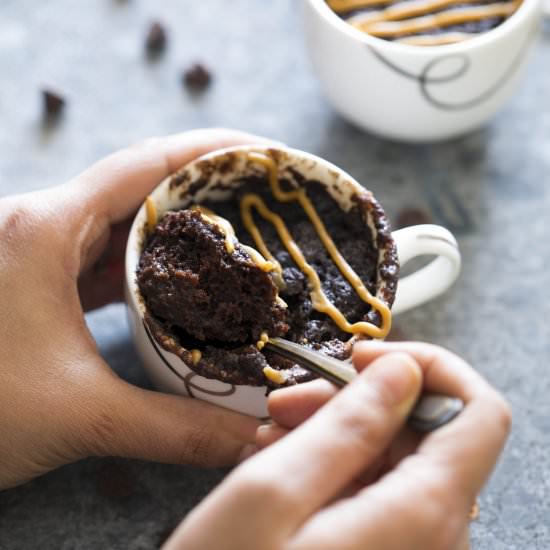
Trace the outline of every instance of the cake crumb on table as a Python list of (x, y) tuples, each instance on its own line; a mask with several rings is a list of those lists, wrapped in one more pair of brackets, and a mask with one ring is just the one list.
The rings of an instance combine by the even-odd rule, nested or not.
[(183, 72), (183, 82), (188, 89), (197, 92), (205, 90), (210, 84), (212, 80), (212, 74), (202, 63), (195, 63)]

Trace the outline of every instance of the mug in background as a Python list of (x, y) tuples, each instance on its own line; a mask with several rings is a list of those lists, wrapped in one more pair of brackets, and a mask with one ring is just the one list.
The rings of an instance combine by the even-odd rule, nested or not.
[(368, 131), (390, 138), (414, 142), (446, 139), (463, 134), (482, 125), (499, 109), (512, 94), (526, 65), (529, 50), (538, 29), (541, 11), (539, 0), (524, 0), (516, 12), (495, 28), (463, 42), (448, 45), (422, 46), (395, 43), (371, 36), (351, 26), (334, 13), (324, 0), (302, 0), (306, 43), (315, 71), (330, 102), (346, 119)]
[[(160, 217), (167, 211), (186, 207), (193, 202), (200, 203), (207, 199), (222, 200), (228, 198), (239, 185), (238, 177), (261, 173), (262, 168), (246, 159), (249, 152), (261, 152), (276, 157), (279, 173), (289, 177), (292, 169), (302, 174), (306, 179), (321, 182), (332, 197), (345, 212), (352, 207), (354, 198), (369, 193), (353, 178), (332, 164), (316, 156), (294, 149), (250, 146), (229, 148), (210, 153), (192, 162), (161, 183), (151, 194)], [(218, 405), (261, 418), (267, 416), (266, 387), (236, 385), (206, 378), (196, 373), (177, 355), (166, 350), (155, 341), (144, 320), (146, 307), (136, 282), (136, 270), (146, 237), (146, 211), (143, 205), (137, 214), (129, 234), (126, 252), (125, 280), (128, 314), (132, 335), (144, 365), (155, 385), (162, 391), (196, 397)], [(402, 312), (427, 301), (444, 292), (454, 281), (459, 274), (461, 262), (457, 244), (451, 233), (442, 227), (431, 225), (420, 225), (402, 229), (392, 234), (393, 240), (384, 233), (383, 245), (378, 245), (377, 297), (390, 304), (394, 297), (395, 287), (387, 284), (380, 267), (395, 250), (395, 242), (401, 265), (406, 264), (410, 259), (422, 255), (437, 255), (431, 263), (399, 281), (393, 307), (394, 313)], [(365, 222), (378, 244), (377, 236), (387, 227), (384, 213), (370, 193), (371, 207)]]

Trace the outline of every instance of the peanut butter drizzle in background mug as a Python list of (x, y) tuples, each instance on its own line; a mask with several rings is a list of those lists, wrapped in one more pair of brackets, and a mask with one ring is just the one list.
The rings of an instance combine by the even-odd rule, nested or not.
[(276, 270), (281, 274), (281, 267), (267, 248), (252, 216), (252, 208), (256, 209), (262, 217), (274, 225), (284, 245), (297, 265), (307, 275), (311, 289), (310, 294), (314, 310), (327, 314), (343, 332), (354, 334), (362, 334), (376, 338), (385, 338), (391, 327), (391, 312), (385, 303), (371, 294), (357, 275), (338, 250), (303, 188), (296, 189), (292, 191), (283, 191), (279, 185), (277, 165), (273, 159), (266, 155), (258, 153), (249, 153), (247, 158), (251, 161), (262, 165), (267, 168), (272, 195), (279, 202), (299, 202), (316, 230), (322, 243), (341, 273), (345, 277), (361, 299), (380, 314), (382, 322), (380, 327), (368, 322), (349, 323), (342, 314), (327, 298), (322, 289), (320, 280), (315, 270), (306, 260), (287, 228), (281, 217), (269, 210), (260, 196), (253, 193), (247, 193), (241, 200), (241, 217), (246, 228), (254, 240), (258, 249), (263, 256), (278, 266)]
[[(343, 17), (350, 24), (360, 30), (376, 37), (395, 40), (404, 43), (422, 46), (450, 44), (463, 41), (488, 31), (470, 32), (445, 31), (446, 27), (497, 18), (507, 19), (516, 11), (522, 0), (515, 0), (485, 4), (479, 0), (412, 0), (395, 3), (391, 0), (327, 0), (328, 5), (336, 13)], [(346, 13), (363, 9), (373, 10), (346, 17)], [(482, 4), (477, 6), (461, 7), (465, 4)], [(441, 30), (438, 34), (427, 34), (435, 30)]]

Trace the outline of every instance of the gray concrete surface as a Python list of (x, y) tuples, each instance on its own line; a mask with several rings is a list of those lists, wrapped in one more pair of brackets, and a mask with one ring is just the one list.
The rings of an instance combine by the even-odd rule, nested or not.
[[(443, 344), (464, 355), (507, 396), (514, 409), (514, 429), (502, 461), (481, 499), (481, 517), (472, 527), (474, 547), (480, 550), (550, 549), (550, 300), (548, 296), (550, 255), (548, 212), (550, 208), (550, 30), (547, 26), (538, 41), (526, 80), (511, 103), (488, 127), (463, 139), (433, 146), (399, 145), (361, 133), (338, 117), (323, 99), (304, 54), (295, 4), (292, 0), (258, 1), (123, 0), (53, 0), (46, 2), (3, 0), (0, 4), (0, 195), (61, 183), (107, 153), (146, 136), (211, 125), (233, 126), (264, 134), (323, 156), (344, 168), (374, 191), (393, 218), (407, 204), (427, 210), (435, 221), (456, 232), (464, 257), (463, 275), (448, 295), (396, 320), (406, 337)], [(24, 486), (0, 494), (0, 549), (154, 549), (183, 515), (222, 479), (224, 472), (114, 460), (89, 460), (64, 468)], [(122, 306), (113, 306), (89, 316), (89, 323), (108, 362), (124, 377), (142, 386), (148, 384), (131, 345)], [(39, 87), (45, 82), (56, 86), (69, 97), (66, 113), (58, 127), (46, 129), (41, 125)], [(196, 60), (202, 60), (216, 73), (213, 87), (202, 96), (192, 97), (179, 86), (180, 69)], [(152, 17), (165, 21), (171, 36), (167, 52), (157, 63), (148, 63), (143, 56), (143, 35)]]

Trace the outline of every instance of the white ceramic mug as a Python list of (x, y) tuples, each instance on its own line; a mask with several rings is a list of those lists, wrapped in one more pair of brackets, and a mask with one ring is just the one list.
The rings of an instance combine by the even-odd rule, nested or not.
[[(386, 284), (387, 279), (378, 268), (377, 297), (390, 304), (395, 296), (393, 313), (402, 312), (427, 301), (442, 293), (454, 282), (460, 271), (461, 259), (456, 241), (451, 233), (442, 227), (434, 225), (420, 225), (402, 229), (391, 234), (387, 230), (387, 222), (383, 211), (372, 195), (350, 176), (332, 164), (316, 156), (294, 149), (278, 149), (252, 146), (225, 149), (208, 154), (192, 162), (160, 184), (151, 194), (160, 216), (167, 211), (185, 207), (194, 201), (199, 203), (207, 199), (222, 200), (229, 197), (240, 184), (238, 177), (261, 173), (262, 167), (247, 160), (247, 152), (266, 152), (276, 157), (279, 173), (286, 177), (293, 177), (290, 168), (299, 172), (308, 180), (315, 180), (324, 184), (328, 192), (345, 212), (352, 207), (354, 197), (367, 194), (371, 202), (366, 221), (375, 242), (385, 243), (378, 246), (379, 267), (395, 256), (395, 244), (401, 265), (406, 264), (412, 258), (423, 255), (436, 255), (430, 264), (398, 281), (396, 295), (394, 285)], [(131, 332), (144, 365), (153, 382), (160, 390), (194, 397), (247, 414), (259, 417), (267, 416), (266, 387), (227, 384), (218, 380), (208, 379), (196, 373), (177, 355), (164, 349), (153, 337), (144, 320), (146, 307), (136, 282), (136, 270), (145, 240), (146, 212), (143, 206), (137, 214), (130, 232), (126, 252), (126, 298)]]
[(446, 139), (471, 131), (486, 122), (511, 95), (526, 64), (527, 56), (539, 25), (541, 9), (540, 0), (525, 0), (514, 14), (496, 28), (460, 43), (435, 46), (421, 46), (396, 43), (371, 36), (351, 26), (330, 9), (325, 0), (302, 0), (306, 43), (315, 71), (330, 102), (345, 118), (368, 131), (391, 138), (408, 141), (425, 141)]

